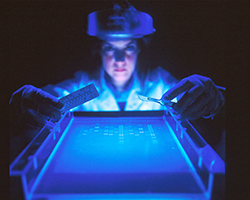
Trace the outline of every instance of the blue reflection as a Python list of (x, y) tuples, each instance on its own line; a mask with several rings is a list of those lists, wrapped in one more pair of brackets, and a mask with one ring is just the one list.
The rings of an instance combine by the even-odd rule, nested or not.
[(183, 155), (183, 149), (180, 149), (173, 138), (173, 131), (166, 124), (162, 117), (111, 117), (107, 118), (101, 117), (96, 117), (92, 120), (91, 117), (75, 118), (72, 123), (53, 158), (38, 187), (36, 193), (70, 193), (87, 195), (91, 193), (90, 198), (99, 198), (98, 194), (107, 194), (107, 196), (114, 194), (122, 196), (127, 194), (127, 198), (143, 198), (154, 194), (153, 198), (175, 198), (177, 194), (178, 199), (186, 199), (190, 198), (194, 195), (200, 195), (200, 200), (204, 198), (204, 192), (200, 184), (195, 177), (193, 168)]

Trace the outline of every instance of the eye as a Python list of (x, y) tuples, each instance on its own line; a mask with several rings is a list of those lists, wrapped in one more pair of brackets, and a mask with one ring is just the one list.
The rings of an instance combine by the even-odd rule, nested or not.
[(113, 52), (114, 50), (114, 48), (110, 45), (104, 45), (103, 47), (103, 51), (107, 53)]
[(129, 44), (125, 49), (125, 51), (132, 52), (134, 52), (136, 49), (136, 45), (134, 44)]

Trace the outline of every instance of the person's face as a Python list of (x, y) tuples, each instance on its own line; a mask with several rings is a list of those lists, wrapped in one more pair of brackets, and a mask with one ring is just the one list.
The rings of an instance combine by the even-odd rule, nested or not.
[(117, 41), (104, 41), (101, 52), (103, 65), (104, 68), (107, 73), (112, 79), (113, 84), (117, 86), (124, 86), (130, 78), (134, 72), (137, 60), (138, 50), (137, 42), (134, 40), (121, 40)]

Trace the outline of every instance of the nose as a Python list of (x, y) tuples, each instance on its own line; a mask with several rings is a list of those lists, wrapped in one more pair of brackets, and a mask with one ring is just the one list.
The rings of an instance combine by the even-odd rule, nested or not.
[(125, 61), (125, 52), (122, 50), (117, 49), (114, 54), (115, 61), (117, 62), (121, 61)]

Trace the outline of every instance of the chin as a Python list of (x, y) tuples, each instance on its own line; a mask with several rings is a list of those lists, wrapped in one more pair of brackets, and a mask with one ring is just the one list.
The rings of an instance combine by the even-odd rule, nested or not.
[(129, 80), (127, 79), (115, 79), (115, 82), (119, 84), (120, 85), (126, 84), (125, 83)]
[(114, 81), (119, 84), (123, 84), (127, 82), (129, 79), (128, 77), (116, 77), (115, 76)]
[(126, 74), (116, 74), (114, 77), (115, 80), (118, 81), (127, 81), (129, 78), (130, 77)]

